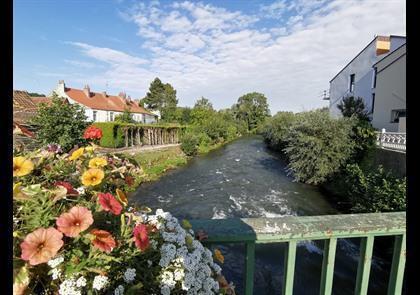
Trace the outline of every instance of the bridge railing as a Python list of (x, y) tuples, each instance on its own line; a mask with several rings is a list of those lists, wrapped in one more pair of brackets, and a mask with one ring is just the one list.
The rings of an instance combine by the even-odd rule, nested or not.
[(401, 294), (405, 267), (406, 245), (406, 212), (395, 212), (391, 213), (379, 213), (309, 216), (288, 216), (277, 218), (214, 219), (206, 220), (191, 220), (194, 230), (204, 230), (210, 237), (202, 242), (207, 245), (216, 244), (241, 243), (246, 244), (245, 267), (245, 295), (253, 294), (253, 289), (255, 258), (255, 244), (262, 243), (277, 243), (282, 242), (287, 243), (285, 250), (285, 267), (283, 285), (283, 294), (293, 294), (293, 287), (297, 245), (298, 241), (317, 240), (324, 240), (322, 271), (320, 286), (320, 294), (326, 295), (332, 293), (333, 278), (337, 239), (348, 238), (361, 238), (360, 251), (356, 281), (355, 294), (367, 294), (374, 240), (377, 236), (394, 236), (394, 247), (393, 258), (388, 286), (388, 295)]
[(376, 142), (379, 147), (383, 148), (387, 148), (405, 152), (406, 150), (406, 133), (391, 132), (387, 132), (383, 129), (382, 132), (377, 132), (377, 140)]

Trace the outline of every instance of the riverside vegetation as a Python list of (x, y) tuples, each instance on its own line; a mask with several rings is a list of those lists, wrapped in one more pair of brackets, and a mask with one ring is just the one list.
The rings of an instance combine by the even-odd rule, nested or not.
[[(342, 204), (348, 204), (342, 208), (354, 212), (374, 212), (401, 211), (406, 209), (406, 178), (400, 179), (395, 177), (381, 166), (375, 167), (368, 164), (371, 153), (375, 146), (375, 132), (363, 115), (359, 116), (353, 112), (348, 116), (338, 119), (330, 118), (327, 108), (294, 114), (290, 112), (280, 112), (268, 119), (260, 131), (268, 145), (281, 153), (288, 163), (288, 171), (296, 180), (310, 184), (318, 185), (330, 192)], [(347, 104), (360, 103), (359, 101), (347, 100)], [(343, 110), (349, 110), (344, 105)]]

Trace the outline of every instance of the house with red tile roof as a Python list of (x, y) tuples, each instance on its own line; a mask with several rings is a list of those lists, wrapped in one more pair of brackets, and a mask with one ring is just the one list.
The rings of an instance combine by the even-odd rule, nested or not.
[(153, 123), (157, 122), (157, 118), (158, 116), (138, 105), (138, 102), (132, 99), (123, 92), (121, 92), (117, 95), (110, 95), (105, 92), (92, 92), (87, 84), (83, 89), (70, 88), (66, 86), (63, 80), (60, 80), (54, 92), (60, 97), (66, 98), (69, 102), (78, 104), (84, 107), (85, 113), (89, 120), (96, 122), (107, 122), (114, 121), (116, 116), (122, 114), (126, 110), (130, 111), (135, 121), (140, 123)]

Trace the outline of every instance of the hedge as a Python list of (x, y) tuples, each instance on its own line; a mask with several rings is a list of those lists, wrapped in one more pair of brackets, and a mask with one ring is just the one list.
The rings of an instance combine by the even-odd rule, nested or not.
[(156, 128), (171, 129), (178, 128), (184, 130), (187, 126), (182, 126), (178, 124), (137, 124), (133, 123), (113, 122), (97, 122), (92, 124), (101, 129), (103, 134), (101, 139), (99, 145), (103, 147), (114, 148), (125, 147), (125, 138), (123, 128), (127, 127), (144, 128)]

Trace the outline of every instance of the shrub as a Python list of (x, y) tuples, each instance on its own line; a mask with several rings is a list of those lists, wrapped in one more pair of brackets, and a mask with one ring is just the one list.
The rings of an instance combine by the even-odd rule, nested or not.
[(124, 136), (124, 134), (121, 128), (120, 129), (120, 124), (112, 122), (104, 122), (102, 123), (94, 123), (93, 125), (101, 129), (102, 131), (102, 137), (100, 140), (99, 145), (103, 147), (113, 148), (117, 148), (122, 147), (125, 145)]
[[(125, 157), (113, 155), (96, 155), (92, 146), (75, 150), (71, 155), (42, 150), (27, 154), (14, 155), (13, 216), (13, 231), (14, 289), (21, 294), (123, 294), (185, 294), (185, 289), (208, 294), (228, 293), (231, 286), (226, 286), (220, 266), (214, 262), (212, 252), (204, 247), (199, 241), (194, 239), (194, 232), (187, 221), (181, 224), (168, 212), (158, 209), (155, 214), (151, 214), (151, 208), (130, 204), (124, 191), (134, 190), (142, 173), (142, 169)], [(215, 258), (224, 259), (218, 252)]]
[(181, 139), (181, 148), (186, 155), (188, 156), (192, 156), (197, 154), (199, 142), (199, 139), (197, 135), (193, 133), (189, 132), (188, 132), (184, 134)]
[(340, 190), (344, 192), (352, 205), (351, 211), (356, 213), (371, 212), (402, 211), (406, 210), (406, 179), (404, 178), (400, 179), (385, 171), (382, 166), (372, 171), (364, 171), (356, 164), (348, 164), (344, 170), (344, 179), (341, 183), (342, 189)]
[(264, 125), (262, 125), (261, 132), (266, 143), (273, 149), (281, 151), (286, 145), (285, 137), (288, 132), (290, 127), (295, 120), (296, 116), (291, 112), (279, 112), (271, 118), (267, 119)]
[(355, 144), (351, 139), (352, 129), (355, 120), (351, 118), (333, 119), (329, 117), (328, 113), (317, 110), (297, 114), (296, 119), (287, 130), (284, 136), (286, 146), (283, 150), (289, 161), (288, 169), (292, 172), (296, 180), (312, 184), (319, 184), (327, 180), (330, 176), (338, 171), (348, 160), (352, 155)]
[(66, 151), (70, 150), (75, 145), (84, 144), (83, 134), (86, 128), (89, 124), (83, 108), (76, 104), (67, 103), (63, 98), (59, 98), (55, 93), (53, 96), (51, 105), (41, 104), (36, 116), (32, 119), (32, 123), (36, 126), (36, 139), (41, 145), (52, 144), (58, 144)]

